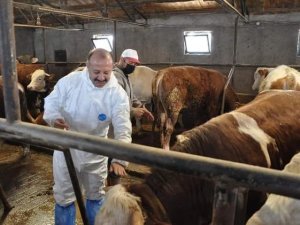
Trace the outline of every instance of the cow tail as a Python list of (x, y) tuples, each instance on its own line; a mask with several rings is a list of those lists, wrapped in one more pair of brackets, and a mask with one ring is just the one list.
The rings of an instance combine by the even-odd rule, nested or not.
[(157, 73), (154, 78), (152, 82), (152, 99), (151, 97), (152, 107), (153, 107), (152, 110), (154, 116), (154, 120), (152, 124), (152, 133), (154, 134), (156, 126), (158, 125), (158, 105), (157, 107), (158, 102), (157, 91), (158, 74), (159, 73)]

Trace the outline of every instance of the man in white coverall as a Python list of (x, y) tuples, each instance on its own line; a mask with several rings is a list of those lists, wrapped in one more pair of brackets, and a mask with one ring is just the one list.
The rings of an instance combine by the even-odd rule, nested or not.
[[(113, 67), (113, 61), (109, 52), (103, 49), (94, 49), (89, 53), (86, 65), (88, 66), (82, 71), (76, 71), (69, 74), (59, 80), (51, 93), (45, 100), (45, 107), (44, 118), (50, 126), (62, 129), (81, 132), (102, 137), (107, 137), (110, 122), (114, 127), (114, 138), (121, 141), (129, 143), (131, 142), (130, 106), (127, 94), (119, 84), (112, 71)], [(105, 181), (107, 176), (107, 157), (74, 149), (71, 149), (72, 158), (74, 162), (78, 178), (85, 191), (87, 216), (90, 225), (94, 224), (95, 216), (98, 211), (103, 201)], [(76, 211), (74, 203), (76, 199), (66, 164), (63, 152), (58, 151), (54, 151), (53, 160), (53, 165), (54, 185), (53, 190), (56, 203), (55, 208), (55, 225), (75, 225)], [(129, 162), (113, 159), (112, 163), (109, 170), (121, 176), (126, 175), (125, 168)]]

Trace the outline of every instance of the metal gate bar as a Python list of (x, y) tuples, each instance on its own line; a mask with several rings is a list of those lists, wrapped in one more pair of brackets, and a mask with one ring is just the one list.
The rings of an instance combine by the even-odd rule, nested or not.
[[(155, 167), (162, 168), (187, 174), (193, 174), (205, 179), (213, 180), (215, 182), (221, 182), (232, 187), (240, 186), (259, 191), (273, 193), (283, 195), (300, 199), (300, 177), (294, 174), (266, 168), (201, 156), (184, 153), (169, 151), (161, 151), (163, 149), (135, 144), (129, 144), (114, 140), (71, 131), (65, 131), (49, 127), (39, 126), (23, 122), (17, 122), (10, 125), (6, 123), (5, 119), (0, 119), (0, 136), (7, 139), (13, 137), (17, 138), (21, 142), (50, 146), (55, 142), (55, 146), (61, 146), (64, 148), (76, 148), (84, 151), (116, 158)], [(288, 182), (290, 188), (285, 188)]]

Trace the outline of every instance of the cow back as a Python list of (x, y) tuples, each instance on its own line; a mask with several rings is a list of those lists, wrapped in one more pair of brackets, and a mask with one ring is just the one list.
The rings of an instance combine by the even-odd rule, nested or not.
[[(196, 125), (204, 122), (211, 118), (220, 115), (223, 92), (226, 81), (226, 77), (218, 71), (199, 67), (185, 66), (180, 66), (178, 67), (171, 67), (159, 71), (154, 86), (154, 94), (163, 107), (167, 114), (172, 118), (172, 113), (180, 111), (185, 108), (190, 112), (193, 118), (193, 121), (197, 121)], [(238, 100), (237, 96), (229, 84), (225, 97), (225, 112), (233, 110)]]
[[(300, 111), (300, 92), (294, 91), (271, 91), (261, 94), (251, 102), (244, 106), (232, 112), (227, 113), (214, 118), (202, 125), (183, 133), (171, 150), (187, 153), (254, 165), (259, 166), (277, 169), (282, 169), (284, 165), (288, 163), (293, 155), (297, 153), (300, 148), (300, 122), (298, 118)], [(214, 185), (212, 181), (203, 180), (198, 177), (183, 175), (178, 172), (172, 172), (160, 170), (153, 170), (152, 174), (147, 178), (146, 182), (161, 201), (165, 208), (173, 225), (188, 224), (193, 225), (202, 224), (210, 224), (212, 210)], [(262, 205), (264, 199), (260, 193), (250, 193), (249, 198), (248, 217)]]
[(285, 65), (280, 65), (275, 68), (269, 72), (267, 76), (265, 78), (261, 83), (259, 87), (259, 92), (272, 89), (293, 90), (300, 90), (300, 72), (295, 69)]
[(133, 90), (133, 94), (135, 95), (137, 99), (144, 103), (148, 103), (151, 101), (152, 95), (152, 87), (151, 85), (153, 80), (157, 73), (157, 71), (151, 69), (151, 68), (144, 66), (136, 66), (136, 67), (133, 73), (128, 75), (130, 81), (132, 85)]

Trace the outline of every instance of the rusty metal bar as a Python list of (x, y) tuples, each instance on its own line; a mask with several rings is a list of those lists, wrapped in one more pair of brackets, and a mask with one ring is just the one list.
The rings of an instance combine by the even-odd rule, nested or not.
[[(162, 151), (162, 149), (135, 144), (128, 144), (113, 140), (71, 131), (65, 131), (49, 127), (39, 126), (33, 124), (21, 122), (17, 122), (13, 124), (7, 124), (4, 119), (0, 119), (0, 136), (3, 138), (10, 138), (10, 135), (13, 135), (23, 142), (41, 145), (54, 143), (65, 148), (76, 148), (84, 151), (116, 158), (155, 167), (176, 171), (180, 171), (181, 173), (197, 175), (202, 178), (220, 182), (233, 187), (240, 186), (259, 191), (268, 192), (283, 195), (300, 199), (300, 177), (294, 174), (250, 165), (201, 156), (177, 152), (167, 151)], [(288, 182), (290, 188), (285, 188)]]
[(20, 113), (20, 106), (18, 89), (17, 84), (16, 60), (15, 43), (15, 36), (13, 24), (13, 10), (12, 1), (0, 1), (0, 24), (1, 22), (0, 31), (0, 50), (1, 56), (0, 56), (2, 64), (3, 86), (5, 111), (7, 122), (11, 123), (21, 118)]
[(237, 16), (235, 20), (234, 38), (233, 55), (233, 62), (232, 67), (230, 71), (228, 77), (227, 75), (227, 80), (224, 87), (222, 99), (221, 112), (222, 115), (224, 113), (225, 105), (225, 98), (227, 89), (231, 81), (233, 75), (235, 71), (236, 65), (237, 41), (237, 37), (238, 21), (239, 17)]
[(69, 149), (64, 149), (63, 151), (68, 169), (71, 180), (75, 194), (82, 219), (84, 225), (89, 225), (84, 204), (83, 198), (80, 186), (76, 173), (75, 167), (72, 159), (71, 154)]
[(4, 214), (6, 214), (13, 208), (8, 201), (5, 193), (3, 188), (1, 184), (0, 185), (0, 198), (3, 204), (4, 208)]

